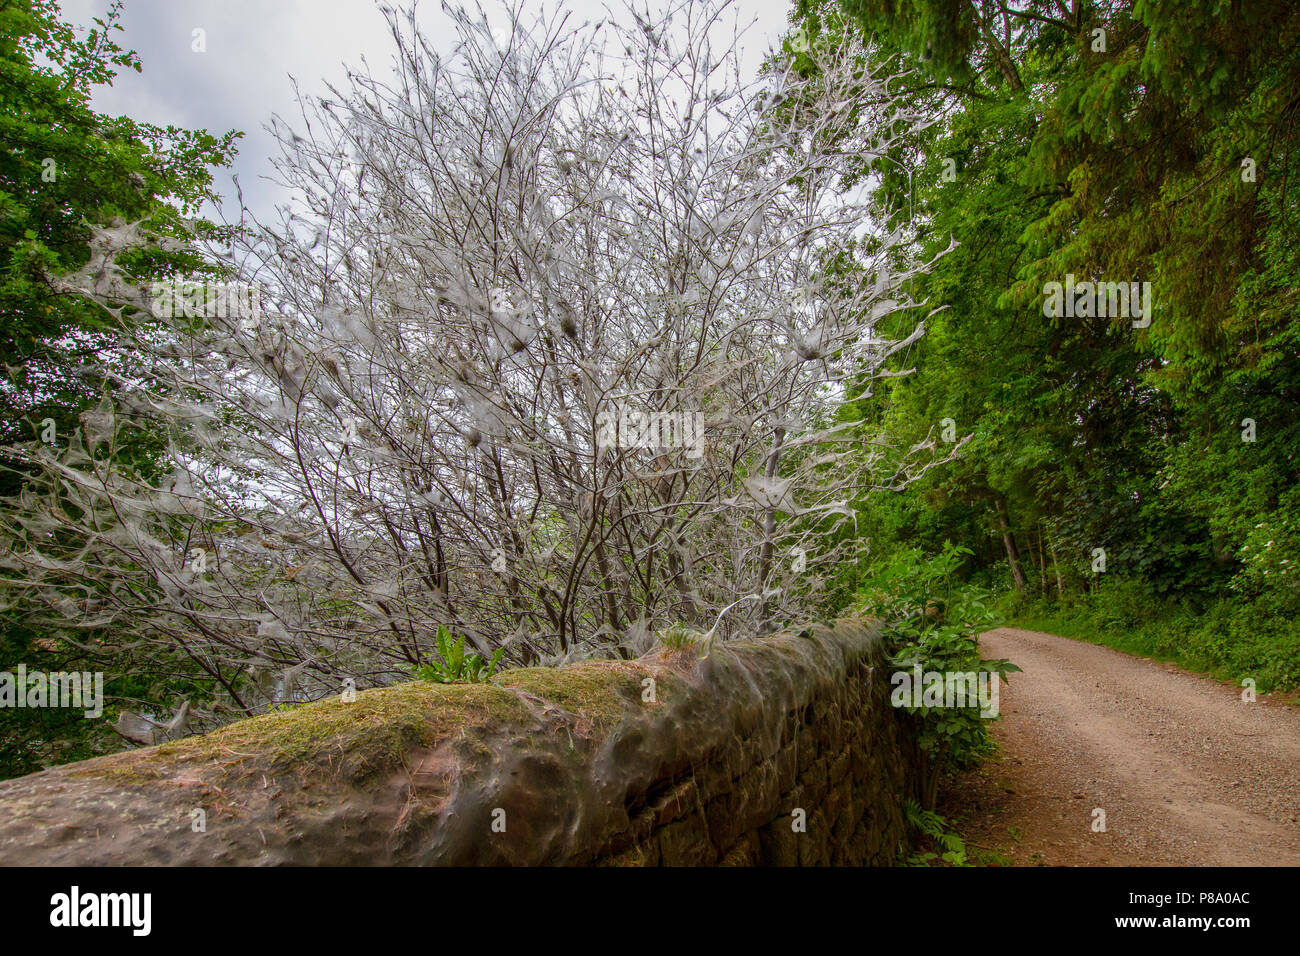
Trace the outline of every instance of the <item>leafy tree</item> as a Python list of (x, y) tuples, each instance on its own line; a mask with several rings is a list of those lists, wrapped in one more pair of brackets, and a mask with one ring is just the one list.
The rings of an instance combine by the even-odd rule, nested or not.
[[(126, 258), (121, 265), (133, 281), (208, 269), (185, 240), (220, 232), (192, 218), (212, 192), (212, 169), (229, 163), (238, 133), (215, 137), (205, 132), (163, 127), (95, 112), (90, 103), (95, 88), (110, 84), (120, 69), (142, 70), (139, 58), (113, 41), (121, 6), (115, 3), (83, 38), (62, 17), (54, 0), (10, 0), (0, 5), (0, 273), (0, 359), (8, 376), (0, 385), (0, 492), (16, 499), (32, 473), (11, 456), (16, 444), (45, 437), (57, 445), (75, 434), (82, 414), (111, 386), (105, 378), (84, 370), (113, 350), (112, 316), (97, 304), (64, 289), (59, 279), (90, 261), (92, 228), (119, 220), (146, 221), (156, 235), (176, 240), (169, 252), (161, 243)], [(0, 777), (33, 771), (46, 762), (83, 755), (94, 736), (79, 711), (21, 709), (0, 713)], [(10, 609), (0, 619), (0, 670), (13, 670), (19, 660), (52, 671), (86, 664), (86, 650), (59, 640), (54, 632), (24, 625), (22, 609)], [(138, 429), (126, 434), (123, 458), (146, 470), (156, 469), (165, 449), (156, 433)], [(146, 694), (147, 685), (113, 674), (108, 689), (120, 695)]]
[[(1259, 523), (1283, 555), (1296, 541), (1285, 494), (1296, 485), (1296, 351), (1294, 201), (1286, 198), (1294, 170), (1298, 14), (1288, 2), (1243, 5), (1140, 2), (1025, 3), (847, 0), (799, 4), (798, 21), (812, 38), (855, 24), (869, 35), (877, 56), (915, 68), (906, 90), (915, 108), (944, 118), (900, 144), (889, 163), (865, 159), (900, 214), (911, 213), (918, 243), (934, 245), (955, 237), (962, 245), (916, 282), (916, 297), (948, 305), (907, 360), (918, 370), (874, 395), (876, 420), (917, 441), (934, 440), (941, 419), (952, 418), (965, 439), (957, 464), (934, 472), (891, 506), (873, 500), (862, 514), (877, 550), (921, 533), (930, 544), (951, 533), (970, 541), (970, 505), (983, 500), (992, 514), (983, 530), (1003, 539), (1008, 581), (1030, 586), (1034, 562), (1043, 591), (1096, 584), (1086, 558), (1094, 547), (1107, 550), (1107, 575), (1140, 579), (1154, 596), (1213, 596), (1242, 568), (1238, 551)], [(1148, 330), (1109, 318), (1047, 319), (1041, 310), (1043, 284), (1068, 274), (1152, 282), (1155, 306)], [(1269, 583), (1271, 600), (1292, 601), (1294, 586)], [(1256, 441), (1241, 441), (1246, 418), (1261, 425)], [(1237, 592), (1261, 594), (1259, 580)]]
[[(159, 126), (95, 112), (89, 103), (95, 87), (110, 84), (119, 69), (142, 70), (138, 57), (113, 41), (121, 5), (117, 2), (83, 39), (60, 17), (55, 0), (13, 0), (0, 7), (0, 157), (0, 313), (6, 318), (0, 331), (0, 358), (9, 374), (10, 386), (0, 390), (0, 443), (33, 436), (29, 420), (53, 417), (58, 434), (67, 434), (87, 402), (99, 396), (93, 384), (77, 374), (78, 362), (102, 344), (107, 316), (97, 304), (62, 291), (51, 278), (78, 269), (90, 258), (90, 224), (148, 219), (156, 232), (184, 238), (181, 217), (192, 216), (211, 194), (212, 167), (225, 165), (232, 159), (236, 132), (217, 138), (205, 132)], [(192, 271), (202, 265), (197, 256), (159, 253), (138, 256), (133, 265), (134, 277), (145, 278), (169, 269)]]

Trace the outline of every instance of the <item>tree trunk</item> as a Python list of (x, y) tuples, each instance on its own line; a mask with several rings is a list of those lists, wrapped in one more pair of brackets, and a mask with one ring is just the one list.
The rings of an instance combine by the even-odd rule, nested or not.
[(1040, 593), (1044, 598), (1048, 590), (1048, 581), (1046, 559), (1043, 538), (1043, 532), (1041, 524), (1038, 530), (1038, 553), (1040, 572)]
[(993, 500), (997, 519), (998, 529), (1001, 535), (1015, 586), (1019, 593), (1024, 593), (1027, 582), (1020, 564), (1020, 558), (1018, 549), (1008, 521), (1005, 498), (999, 495), (995, 495)]
[[(764, 536), (759, 555), (759, 587), (761, 598), (761, 618), (764, 625), (772, 613), (771, 603), (767, 595), (773, 559), (773, 535), (776, 523), (775, 507), (769, 507), (766, 512), (763, 523)], [(774, 430), (774, 440), (765, 465), (765, 477), (770, 480), (776, 478), (786, 432), (784, 428), (779, 427)]]
[(1063, 580), (1058, 558), (1053, 544), (1049, 544), (1049, 548), (1053, 561), (1058, 590), (1058, 598), (1064, 598), (1064, 593)]

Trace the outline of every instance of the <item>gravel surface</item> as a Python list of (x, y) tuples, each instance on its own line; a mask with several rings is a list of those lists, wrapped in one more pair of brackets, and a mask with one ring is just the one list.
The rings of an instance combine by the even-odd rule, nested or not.
[[(1003, 627), (980, 637), (984, 657), (1007, 658), (1024, 669), (1001, 687), (1001, 719), (993, 728), (1003, 756), (964, 776), (938, 809), (964, 819), (958, 830), (972, 842), (1001, 853), (1018, 865), (1300, 865), (1300, 708), (1262, 694), (1253, 704), (1242, 701), (1242, 688), (1111, 649), (1038, 632)], [(1095, 808), (1105, 810), (1105, 832), (1094, 832)]]

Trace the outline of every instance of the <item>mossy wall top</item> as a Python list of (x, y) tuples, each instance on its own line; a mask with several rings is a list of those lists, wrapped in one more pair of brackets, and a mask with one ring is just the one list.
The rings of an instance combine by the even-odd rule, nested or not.
[(904, 838), (901, 800), (915, 789), (918, 756), (897, 712), (890, 708), (879, 637), (866, 625), (842, 620), (837, 626), (719, 645), (702, 661), (695, 649), (660, 649), (638, 660), (507, 671), (483, 685), (402, 684), (242, 721), (205, 736), (67, 765), (0, 783), (0, 863), (9, 864), (835, 864), (892, 863)]

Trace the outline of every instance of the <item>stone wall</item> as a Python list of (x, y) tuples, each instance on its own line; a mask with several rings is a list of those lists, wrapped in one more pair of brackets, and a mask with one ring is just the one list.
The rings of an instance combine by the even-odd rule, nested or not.
[(557, 669), (514, 669), (480, 685), (404, 684), (246, 720), (207, 735), (64, 766), (0, 783), (0, 864), (338, 864), (889, 865), (906, 837), (901, 802), (916, 791), (919, 758), (900, 712), (891, 709), (879, 635), (864, 624), (843, 620), (835, 626), (719, 645), (702, 661), (696, 648), (658, 650), (636, 661), (590, 662)]

